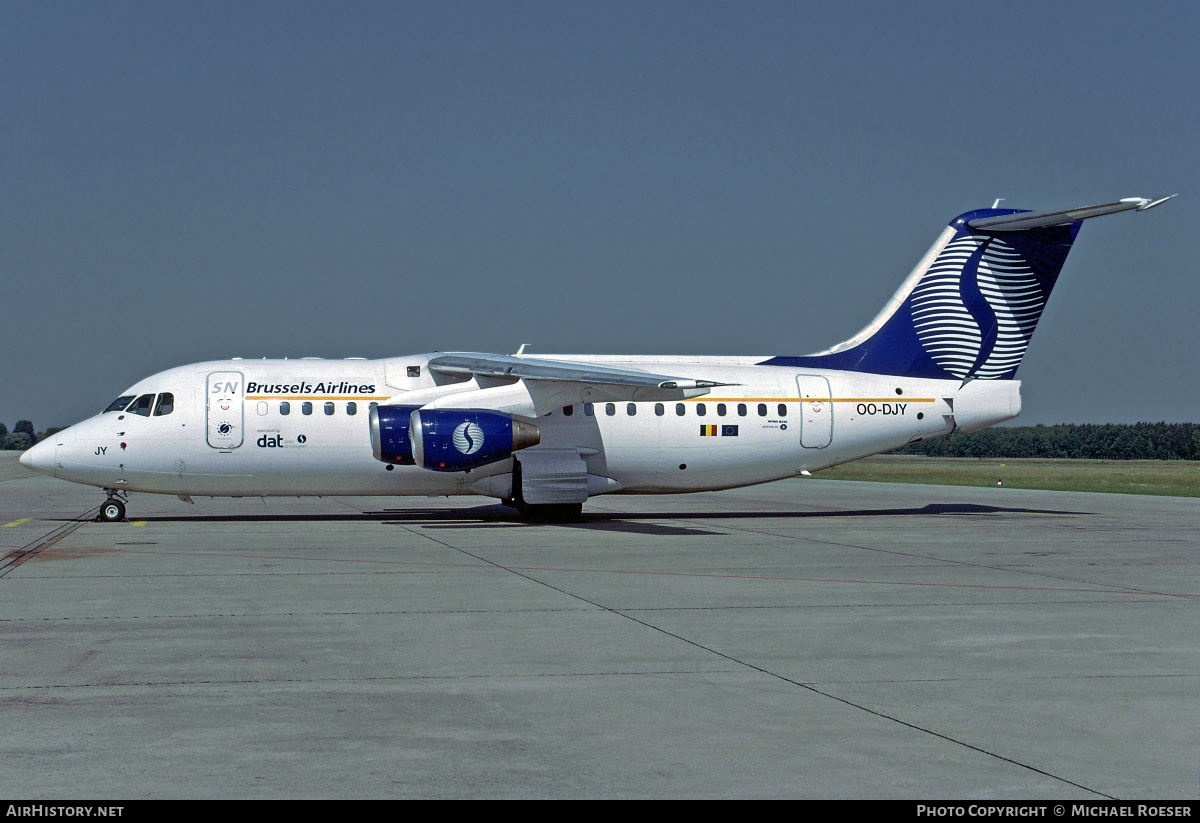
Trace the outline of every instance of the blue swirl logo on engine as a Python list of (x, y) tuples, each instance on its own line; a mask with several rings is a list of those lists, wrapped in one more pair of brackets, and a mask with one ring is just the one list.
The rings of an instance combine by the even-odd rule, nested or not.
[(468, 421), (461, 424), (455, 428), (452, 437), (452, 441), (456, 449), (464, 455), (470, 455), (479, 451), (484, 441), (483, 431), (477, 424)]

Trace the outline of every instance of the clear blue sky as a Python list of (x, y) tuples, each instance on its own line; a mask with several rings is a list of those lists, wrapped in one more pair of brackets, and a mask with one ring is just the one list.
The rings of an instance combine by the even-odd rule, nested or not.
[(0, 2), (0, 363), (0, 421), (64, 426), (93, 413), (142, 376), (183, 363), (226, 357), (387, 356), (433, 350), (515, 351), (672, 354), (804, 354), (846, 339), (872, 318), (951, 217), (1003, 197), (1005, 206), (1040, 209), (1181, 192), (1181, 197), (1150, 213), (1100, 218), (1085, 225), (1021, 368), (1026, 423), (1200, 421), (1197, 369), (1200, 226), (1200, 3), (1153, 3), (389, 2), (41, 2)]

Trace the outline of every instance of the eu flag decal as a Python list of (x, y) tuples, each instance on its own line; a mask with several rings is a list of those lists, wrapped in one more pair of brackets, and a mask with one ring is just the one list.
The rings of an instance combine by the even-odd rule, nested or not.
[(701, 424), (700, 431), (701, 436), (717, 436), (717, 426), (715, 425)]
[(721, 436), (726, 437), (738, 437), (738, 425), (721, 425)]

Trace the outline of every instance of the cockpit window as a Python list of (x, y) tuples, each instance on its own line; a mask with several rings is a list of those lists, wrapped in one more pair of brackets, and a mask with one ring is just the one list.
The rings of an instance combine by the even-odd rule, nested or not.
[(118, 411), (124, 410), (134, 398), (134, 395), (129, 395), (125, 396), (121, 396), (111, 403), (109, 407), (104, 410), (105, 412)]
[(154, 416), (160, 416), (172, 414), (174, 402), (172, 393), (159, 393), (158, 400), (153, 413)]
[(155, 394), (147, 394), (139, 397), (126, 409), (127, 413), (137, 414), (143, 416), (150, 416)]

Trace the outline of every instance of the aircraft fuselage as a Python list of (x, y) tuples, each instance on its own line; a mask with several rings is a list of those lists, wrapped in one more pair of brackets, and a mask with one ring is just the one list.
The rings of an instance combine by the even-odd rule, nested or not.
[[(55, 477), (109, 489), (190, 496), (421, 495), (483, 494), (509, 497), (512, 457), (466, 472), (436, 472), (412, 465), (387, 465), (373, 458), (367, 420), (371, 404), (403, 403), (405, 393), (434, 389), (436, 381), (425, 366), (432, 354), (381, 360), (238, 360), (209, 362), (172, 369), (142, 380), (123, 394), (137, 398), (152, 395), (143, 413), (119, 410), (101, 413), (54, 435), (52, 457), (44, 450), (40, 456)], [(663, 493), (723, 489), (772, 481), (897, 448), (915, 440), (947, 434), (955, 428), (973, 429), (1014, 417), (1021, 409), (1018, 381), (970, 383), (747, 365), (762, 358), (589, 358), (552, 355), (555, 360), (688, 375), (689, 371), (730, 384), (678, 401), (610, 400), (599, 387), (592, 402), (571, 404), (537, 417), (542, 449), (575, 449), (587, 464), (589, 496), (608, 492)], [(154, 414), (164, 393), (172, 399), (168, 414)]]

